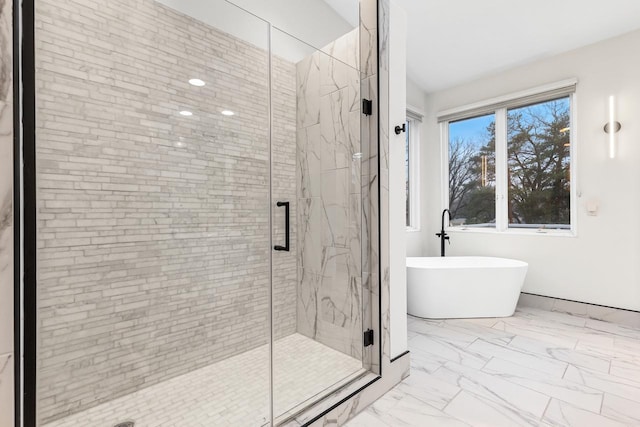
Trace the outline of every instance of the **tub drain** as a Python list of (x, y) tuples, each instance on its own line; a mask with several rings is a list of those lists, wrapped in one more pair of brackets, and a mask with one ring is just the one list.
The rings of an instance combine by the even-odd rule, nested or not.
[(132, 421), (124, 421), (126, 422), (122, 422), (115, 425), (114, 427), (134, 427), (134, 422)]

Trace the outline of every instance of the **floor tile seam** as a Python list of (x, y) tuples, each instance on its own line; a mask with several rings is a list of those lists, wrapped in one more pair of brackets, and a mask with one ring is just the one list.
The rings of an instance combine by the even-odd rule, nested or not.
[(604, 402), (605, 394), (607, 393), (603, 392), (603, 397), (601, 402), (599, 414), (602, 415), (602, 413), (604, 406)]
[[(569, 334), (557, 334), (552, 331), (551, 332), (547, 331), (533, 330), (530, 328), (524, 328), (517, 326), (509, 325), (515, 328), (523, 330), (525, 334), (520, 333), (514, 332), (514, 335), (533, 340), (537, 340), (541, 342), (547, 342), (550, 344), (555, 344), (550, 341), (544, 341), (542, 337), (549, 336), (571, 342), (571, 347), (563, 347), (569, 349), (575, 348), (579, 339)], [(528, 332), (537, 335), (534, 337), (526, 334)]]
[(450, 413), (447, 413), (446, 410), (453, 401), (465, 390), (459, 387), (458, 391), (441, 410), (442, 413), (445, 413), (453, 418), (462, 422), (466, 424), (469, 424), (461, 420), (455, 416)]
[[(434, 326), (444, 331), (449, 331), (453, 333), (453, 334), (457, 334), (465, 336), (472, 338), (477, 338), (477, 334), (472, 331), (467, 331), (462, 327), (454, 325), (448, 325), (444, 324), (443, 326)], [(428, 336), (432, 336), (427, 332), (419, 331), (415, 329), (408, 329), (412, 332), (418, 334)], [(433, 336), (439, 336), (434, 334), (433, 334)]]
[(640, 366), (640, 349), (638, 354), (634, 354), (633, 352), (623, 349), (617, 349), (617, 352), (613, 349), (579, 341), (578, 346), (584, 347), (575, 349), (575, 351), (588, 356), (604, 359), (608, 359), (610, 363), (614, 360), (634, 364), (628, 361), (629, 359), (638, 358), (639, 361), (638, 366)]
[[(543, 395), (570, 405), (576, 406), (574, 403), (564, 400), (560, 397), (554, 397), (525, 385), (516, 382), (512, 380), (508, 377), (499, 376), (499, 378), (510, 383), (515, 385)], [(605, 391), (569, 380), (563, 378), (555, 379), (565, 381), (570, 385), (574, 384), (585, 388), (593, 390), (595, 394), (600, 394), (601, 404), (604, 397)], [(521, 378), (525, 380), (536, 381), (529, 378), (516, 376), (517, 378)], [(483, 370), (482, 372), (489, 375), (494, 375), (491, 373)], [(499, 360), (503, 360), (498, 358), (497, 358)]]
[[(600, 333), (607, 332), (585, 327), (587, 326), (582, 324), (582, 326), (560, 321), (560, 320), (555, 321), (551, 318), (546, 318), (542, 316), (536, 316), (533, 318), (520, 317), (514, 316), (516, 317), (504, 318), (503, 321), (514, 326), (523, 325), (528, 325), (533, 327), (548, 328), (562, 330), (569, 332), (579, 330), (583, 332), (591, 331)], [(522, 322), (523, 318), (527, 322)]]
[(456, 329), (453, 329), (455, 332), (468, 335), (468, 336), (476, 338), (482, 338), (489, 339), (493, 340), (506, 339), (512, 340), (515, 336), (515, 334), (508, 333), (500, 330), (500, 329), (489, 328), (485, 328), (485, 331), (471, 332), (473, 331), (465, 332), (460, 332)]
[[(504, 345), (500, 343), (495, 343), (487, 341), (479, 337), (478, 340), (482, 340), (483, 342), (495, 345), (512, 352), (545, 360), (546, 361), (556, 362), (565, 364), (569, 364), (568, 363), (555, 358), (537, 353), (533, 353), (517, 347), (511, 345), (511, 343)], [(522, 366), (524, 366), (519, 363), (515, 362), (511, 362)], [(496, 357), (495, 355), (491, 357)], [(534, 367), (530, 369), (535, 369)]]
[[(617, 375), (614, 373), (609, 372), (608, 376), (609, 375), (615, 378), (623, 379), (628, 380), (635, 382), (637, 382), (636, 379), (631, 379), (627, 377), (619, 375)], [(639, 374), (638, 378), (640, 379), (640, 369), (638, 370)], [(610, 371), (612, 367), (613, 369), (613, 366), (610, 366)], [(625, 368), (620, 368), (623, 369)]]
[(546, 320), (540, 320), (538, 324), (530, 325), (533, 327), (547, 328), (568, 334), (578, 333), (586, 336), (607, 337), (614, 339), (618, 338), (621, 339), (634, 339), (634, 337), (626, 336), (603, 330), (592, 328), (586, 326), (580, 327), (575, 325), (552, 323)]
[[(550, 344), (545, 348), (552, 350), (563, 351), (567, 351), (571, 352), (588, 357), (605, 360), (602, 357), (592, 354), (587, 350), (579, 349), (576, 348), (579, 342), (579, 339), (574, 348), (570, 348), (553, 346), (553, 343), (546, 343), (542, 341), (527, 337), (526, 336), (516, 335), (514, 338), (520, 337), (529, 340), (538, 342), (542, 344)], [(563, 362), (563, 361), (551, 355), (546, 351), (545, 354), (537, 353), (530, 353), (533, 355), (538, 355), (544, 357), (549, 358)], [(512, 341), (505, 346), (514, 350), (518, 350), (527, 351), (524, 349), (513, 345)]]
[(495, 356), (491, 356), (483, 365), (483, 366), (478, 369), (478, 371), (482, 371), (491, 361), (492, 360), (496, 357)]
[(548, 401), (544, 411), (540, 419), (540, 421), (542, 421), (544, 420), (550, 405), (553, 398), (550, 397), (550, 399)]
[[(417, 335), (410, 339), (414, 339), (420, 336), (447, 343), (453, 345), (453, 343), (457, 341), (461, 342), (460, 340), (444, 338), (444, 337), (438, 335), (419, 332), (414, 331)], [(468, 336), (472, 337), (471, 335)], [(465, 344), (468, 345), (470, 344)]]
[(474, 340), (465, 347), (464, 346), (464, 350), (466, 350), (476, 342), (481, 339), (483, 338), (480, 337), (476, 337), (476, 339)]
[[(463, 391), (465, 391), (479, 397), (490, 401), (504, 407), (513, 407), (512, 409), (519, 411), (519, 409), (508, 404), (508, 402), (493, 391), (489, 389), (487, 385), (477, 381), (473, 381), (462, 375), (457, 375), (461, 379), (466, 379), (474, 384), (478, 385), (490, 395), (495, 397), (495, 400), (477, 393), (470, 389), (463, 387), (457, 380), (455, 385)], [(495, 377), (512, 385), (524, 388), (543, 397), (550, 398), (548, 395), (505, 379), (495, 376)], [(477, 372), (493, 377), (494, 375), (481, 370), (485, 367), (478, 369), (471, 369)], [(535, 417), (535, 415), (521, 411), (524, 413)], [(434, 373), (443, 368), (446, 366), (437, 369)], [(489, 360), (485, 365), (489, 363)]]
[[(511, 363), (520, 367), (538, 372), (541, 375), (551, 376), (552, 374), (549, 373), (517, 362), (504, 359), (498, 356), (493, 356), (490, 361), (481, 368), (482, 372), (492, 375), (490, 372), (484, 371), (484, 369), (488, 364), (491, 360), (495, 359), (502, 362)], [(561, 377), (557, 378), (549, 378), (555, 380), (564, 380), (564, 372)], [(520, 377), (525, 379), (527, 377)], [(567, 369), (565, 368), (565, 374)]]
[[(442, 338), (438, 337), (428, 336), (424, 336), (437, 342), (445, 347), (450, 347), (451, 350), (458, 354), (462, 356), (470, 356), (481, 359), (484, 359), (484, 357), (479, 357), (474, 353), (466, 350), (472, 343), (464, 345), (459, 345)], [(460, 359), (456, 360), (451, 359), (439, 354), (435, 353), (430, 353), (428, 350), (419, 350), (422, 354), (428, 357), (430, 355), (438, 356), (448, 361), (459, 363)]]
[[(621, 424), (622, 422), (617, 419), (604, 415), (601, 413), (602, 409), (603, 408), (601, 408), (599, 413), (594, 412), (587, 409), (581, 408), (578, 407), (571, 403), (567, 402), (565, 402), (557, 398), (552, 398), (552, 399), (567, 405), (574, 409), (576, 409), (582, 411), (587, 412), (590, 414), (602, 417), (606, 419), (607, 420), (612, 421), (616, 423)], [(628, 426), (631, 427), (630, 423)], [(577, 427), (581, 427), (583, 426), (579, 426)]]
[(635, 337), (633, 336), (623, 335), (608, 331), (590, 328), (585, 328), (585, 330), (590, 332), (593, 335), (603, 335), (610, 336), (613, 338), (614, 342), (617, 340), (628, 340), (632, 342), (636, 342), (640, 340), (640, 336)]
[[(458, 394), (465, 392), (471, 395), (481, 401), (486, 405), (496, 405), (512, 414), (519, 418), (526, 420), (530, 418), (541, 420), (541, 416), (537, 416), (532, 413), (524, 411), (505, 400), (501, 398), (494, 393), (489, 390), (489, 394), (495, 397), (495, 399), (482, 395), (472, 390), (466, 389), (463, 388)], [(542, 395), (550, 400), (551, 398), (548, 396)], [(545, 409), (547, 408), (548, 402), (545, 405)]]
[[(521, 367), (533, 370), (538, 372), (542, 375), (553, 376), (553, 374), (547, 371), (542, 370), (535, 367), (529, 366), (521, 362), (507, 360), (498, 356), (491, 356), (501, 360), (512, 363)], [(553, 359), (546, 357), (540, 357), (542, 358), (567, 365), (570, 363), (561, 361), (557, 359)], [(565, 370), (562, 375), (555, 379), (562, 379), (566, 370), (568, 366), (565, 366)], [(531, 356), (537, 357), (537, 355), (527, 354)]]
[[(449, 399), (445, 406), (441, 409), (435, 406), (427, 400), (421, 397), (419, 397), (419, 393), (412, 393), (405, 391), (400, 390), (405, 394), (436, 410), (444, 413), (444, 410), (451, 402), (463, 389), (459, 387), (456, 388), (460, 389), (455, 393), (455, 395)], [(402, 383), (398, 384), (399, 385)]]
[(558, 323), (572, 327), (586, 327), (586, 323), (587, 319), (582, 318), (582, 325), (571, 323), (567, 320), (571, 319), (580, 318), (579, 316), (564, 315), (556, 316), (561, 313), (544, 311), (544, 313), (552, 313), (557, 315), (555, 316), (545, 316), (541, 313), (526, 311), (522, 312), (527, 314), (521, 317), (530, 320), (539, 320), (543, 322), (549, 322), (552, 320), (557, 320), (556, 324)]

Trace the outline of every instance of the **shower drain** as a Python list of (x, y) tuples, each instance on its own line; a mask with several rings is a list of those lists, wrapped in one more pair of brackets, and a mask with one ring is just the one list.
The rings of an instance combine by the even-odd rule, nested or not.
[(134, 422), (132, 421), (124, 421), (126, 422), (122, 422), (115, 425), (114, 427), (134, 427)]

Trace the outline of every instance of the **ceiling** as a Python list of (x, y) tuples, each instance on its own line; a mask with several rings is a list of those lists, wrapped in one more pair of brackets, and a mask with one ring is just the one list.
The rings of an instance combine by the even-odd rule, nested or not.
[[(295, 63), (312, 53), (316, 49), (321, 49), (358, 26), (358, 0), (155, 0), (160, 3), (265, 50), (270, 47), (273, 53)], [(271, 45), (269, 46), (269, 30), (266, 20), (273, 25), (271, 31)], [(356, 23), (351, 24), (348, 19)]]
[(358, 26), (359, 20), (359, 0), (324, 0), (330, 7), (336, 11), (338, 15), (339, 15), (354, 28)]
[(400, 0), (395, 0), (407, 13), (407, 76), (428, 92), (432, 92), (455, 86), (487, 75), (613, 37), (640, 28), (640, 0)]

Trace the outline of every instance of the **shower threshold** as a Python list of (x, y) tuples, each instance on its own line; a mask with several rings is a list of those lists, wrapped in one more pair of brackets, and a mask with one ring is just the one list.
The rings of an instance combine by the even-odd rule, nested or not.
[[(104, 403), (43, 425), (43, 427), (112, 427), (126, 420), (135, 422), (135, 427), (178, 426), (182, 427), (243, 426), (261, 426), (269, 424), (269, 348), (267, 344), (257, 348)], [(274, 342), (274, 419), (285, 420), (321, 397), (360, 376), (365, 372), (361, 361), (339, 352), (303, 335), (295, 333)]]

